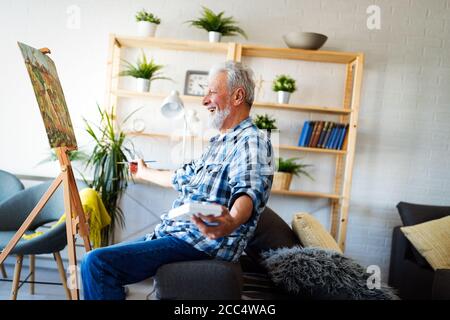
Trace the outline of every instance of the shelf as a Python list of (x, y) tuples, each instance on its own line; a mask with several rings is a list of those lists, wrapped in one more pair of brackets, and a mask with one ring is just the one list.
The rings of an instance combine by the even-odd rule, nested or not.
[(315, 198), (326, 198), (331, 199), (338, 200), (342, 197), (341, 196), (337, 194), (332, 194), (317, 192), (296, 191), (290, 190), (277, 190), (271, 189), (271, 194), (283, 195), (292, 196), (302, 197)]
[(117, 35), (115, 39), (119, 47), (140, 48), (155, 48), (171, 50), (193, 51), (227, 53), (229, 47), (229, 43), (213, 43), (202, 41), (183, 40), (162, 38), (148, 37), (117, 36)]
[[(267, 102), (254, 102), (253, 106), (259, 108), (269, 108), (290, 111), (311, 112), (333, 114), (341, 115), (345, 115), (349, 114), (353, 111), (341, 108), (330, 107), (314, 106), (291, 104), (282, 104)], [(168, 95), (159, 94), (155, 94), (148, 92), (138, 92), (127, 90), (118, 90), (112, 93), (118, 97), (127, 98), (140, 98), (159, 99), (163, 99)], [(203, 98), (196, 96), (180, 95), (181, 99), (186, 102), (197, 102), (201, 103)]]
[(223, 42), (213, 43), (205, 41), (186, 40), (152, 37), (147, 37), (125, 36), (115, 35), (116, 44), (120, 47), (139, 48), (157, 48), (171, 50), (196, 51), (209, 52), (227, 53), (230, 47), (237, 45), (242, 46), (242, 56), (258, 57), (300, 60), (318, 62), (347, 64), (352, 62), (361, 55), (360, 53), (317, 50), (308, 50), (288, 48), (281, 48), (271, 47), (249, 44), (239, 44), (232, 42)]
[(326, 153), (334, 154), (338, 154), (342, 155), (346, 154), (346, 151), (344, 150), (327, 149), (317, 148), (303, 147), (288, 145), (281, 145), (277, 146), (281, 149), (286, 150), (298, 151), (307, 152)]
[[(275, 145), (272, 147), (277, 148), (284, 150), (287, 150), (305, 152), (325, 153), (332, 154), (336, 154), (340, 155), (347, 154), (345, 150), (326, 149), (316, 148), (302, 147), (289, 145)], [(181, 140), (183, 136), (179, 135), (174, 135), (159, 133), (137, 132), (130, 131), (125, 134), (132, 136), (142, 136), (152, 138), (161, 138), (166, 139), (173, 138), (177, 140)], [(186, 136), (186, 139), (193, 139), (202, 140), (208, 143), (209, 139), (196, 136)]]
[(257, 57), (269, 58), (288, 59), (309, 61), (318, 62), (339, 63), (346, 64), (350, 63), (360, 56), (360, 53), (315, 50), (309, 50), (286, 48), (277, 48), (254, 45), (242, 44), (242, 56)]

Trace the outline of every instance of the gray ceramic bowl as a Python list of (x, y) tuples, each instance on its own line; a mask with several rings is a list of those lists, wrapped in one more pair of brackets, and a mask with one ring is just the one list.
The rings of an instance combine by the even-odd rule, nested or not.
[(305, 49), (312, 50), (316, 50), (322, 47), (328, 38), (327, 36), (322, 34), (310, 32), (306, 32), (292, 31), (282, 36), (286, 44), (290, 48)]

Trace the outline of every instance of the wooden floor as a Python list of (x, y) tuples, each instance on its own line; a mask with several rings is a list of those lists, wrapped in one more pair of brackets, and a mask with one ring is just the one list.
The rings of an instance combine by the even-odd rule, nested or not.
[[(29, 284), (23, 284), (18, 293), (18, 300), (65, 300), (66, 298), (63, 287), (60, 285), (35, 284), (35, 294), (31, 295), (29, 292)], [(152, 279), (148, 279), (142, 282), (128, 286), (127, 300), (138, 300), (155, 299), (153, 294), (149, 294), (152, 292)], [(55, 269), (40, 268), (36, 265), (36, 273), (35, 280), (45, 282), (60, 282), (58, 271)], [(0, 300), (6, 300), (10, 299), (11, 287), (11, 282), (0, 281)], [(13, 265), (5, 265), (8, 276), (8, 279), (12, 279), (13, 273)], [(21, 275), (21, 279), (25, 279), (28, 274), (28, 267), (24, 264)], [(82, 289), (80, 295), (82, 298)]]

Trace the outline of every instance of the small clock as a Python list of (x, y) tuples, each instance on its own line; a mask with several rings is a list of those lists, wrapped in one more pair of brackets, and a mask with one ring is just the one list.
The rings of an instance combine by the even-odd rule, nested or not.
[(188, 70), (186, 73), (184, 93), (186, 95), (199, 96), (203, 96), (205, 92), (205, 89), (208, 83), (208, 72), (206, 71), (200, 71)]

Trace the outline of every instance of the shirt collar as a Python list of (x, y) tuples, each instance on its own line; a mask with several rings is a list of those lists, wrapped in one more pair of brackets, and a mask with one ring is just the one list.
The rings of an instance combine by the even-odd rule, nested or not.
[[(253, 122), (250, 116), (249, 116), (234, 127), (227, 130), (225, 134), (221, 138), (223, 141), (232, 139), (234, 137), (247, 128), (253, 126)], [(221, 134), (217, 134), (219, 135), (214, 136), (210, 139), (210, 143), (218, 140)]]

